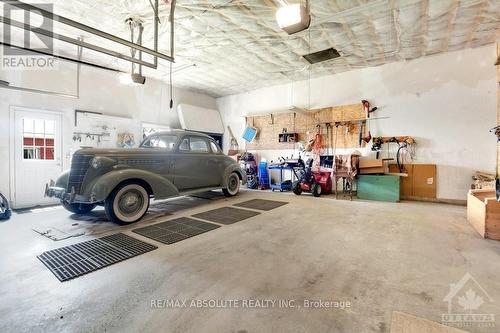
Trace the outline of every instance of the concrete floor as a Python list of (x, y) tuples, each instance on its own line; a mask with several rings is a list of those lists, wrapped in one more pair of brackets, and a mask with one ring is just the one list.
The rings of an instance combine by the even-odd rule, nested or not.
[[(465, 220), (465, 207), (411, 202), (395, 204), (374, 202), (334, 200), (326, 197), (319, 199), (306, 195), (299, 197), (286, 193), (255, 192), (245, 191), (235, 198), (211, 202), (206, 200), (195, 202), (180, 198), (171, 216), (158, 218), (163, 220), (192, 214), (254, 198), (285, 200), (290, 204), (238, 223), (226, 226), (172, 245), (164, 245), (130, 232), (133, 227), (119, 227), (106, 222), (82, 224), (92, 234), (55, 242), (36, 233), (31, 229), (42, 223), (69, 225), (75, 222), (66, 211), (59, 209), (43, 212), (14, 215), (12, 219), (0, 224), (0, 332), (42, 331), (53, 332), (314, 332), (389, 332), (392, 311), (401, 311), (436, 321), (448, 310), (444, 300), (451, 283), (455, 283), (467, 272), (473, 275), (494, 301), (483, 305), (480, 312), (494, 314), (500, 319), (500, 242), (481, 239)], [(94, 238), (96, 228), (103, 234), (121, 231), (159, 246), (157, 250), (108, 267), (64, 283), (60, 282), (35, 256), (43, 251)], [(295, 300), (295, 305), (303, 305), (305, 299), (338, 300), (352, 303), (349, 309), (279, 308), (242, 308), (244, 299), (259, 300)], [(226, 300), (240, 300), (239, 308), (152, 308), (152, 300), (192, 300)], [(498, 328), (472, 328), (471, 332), (497, 332)]]

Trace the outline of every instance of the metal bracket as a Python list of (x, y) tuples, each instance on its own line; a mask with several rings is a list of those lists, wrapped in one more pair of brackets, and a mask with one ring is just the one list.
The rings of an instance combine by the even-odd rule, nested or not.
[[(50, 12), (44, 9), (16, 0), (0, 0), (0, 2), (28, 11), (32, 11), (37, 13), (44, 17), (86, 32), (108, 40), (128, 47), (134, 50), (141, 51), (154, 57), (154, 62), (152, 63), (139, 60), (112, 50), (95, 45), (83, 42), (78, 40), (27, 24), (4, 17), (0, 17), (0, 22), (9, 25), (53, 38), (115, 57), (121, 59), (155, 69), (157, 68), (157, 64), (158, 58), (174, 63), (174, 57), (158, 52), (158, 21), (154, 19), (154, 50), (132, 42), (114, 35), (105, 32)], [(155, 0), (155, 15), (157, 18), (158, 8), (158, 0)]]

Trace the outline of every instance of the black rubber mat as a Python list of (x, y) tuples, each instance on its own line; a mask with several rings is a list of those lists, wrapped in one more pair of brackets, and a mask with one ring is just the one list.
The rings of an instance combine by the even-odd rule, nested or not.
[(203, 199), (211, 200), (213, 201), (223, 199), (225, 198), (224, 194), (222, 192), (210, 191), (206, 191), (208, 192), (203, 192), (190, 195), (192, 197)]
[(133, 232), (165, 244), (172, 244), (186, 239), (209, 231), (221, 227), (214, 224), (196, 220), (185, 217), (175, 219), (141, 228), (134, 229)]
[(261, 213), (257, 212), (229, 207), (221, 207), (223, 208), (216, 209), (201, 213), (193, 215), (193, 217), (199, 218), (205, 220), (222, 224), (231, 224), (253, 217)]
[(251, 200), (235, 204), (233, 205), (235, 206), (252, 209), (267, 211), (280, 207), (284, 205), (288, 204), (288, 202), (277, 201), (258, 199), (254, 199), (252, 200)]
[(50, 271), (61, 281), (66, 281), (113, 264), (156, 249), (157, 247), (121, 233), (108, 236), (52, 250), (43, 253), (36, 257), (43, 262)]

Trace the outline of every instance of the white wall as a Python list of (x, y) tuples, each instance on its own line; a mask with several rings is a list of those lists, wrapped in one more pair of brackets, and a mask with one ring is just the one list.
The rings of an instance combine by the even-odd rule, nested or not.
[[(4, 157), (0, 161), (0, 191), (9, 196), (9, 139), (12, 135), (9, 122), (10, 106), (18, 106), (63, 112), (63, 146), (64, 168), (69, 168), (69, 160), (68, 156), (71, 148), (75, 109), (100, 112), (107, 115), (113, 115), (133, 118), (138, 125), (142, 122), (163, 124), (175, 128), (180, 126), (177, 114), (177, 104), (182, 103), (203, 107), (216, 109), (216, 100), (209, 96), (180, 89), (174, 89), (174, 108), (169, 110), (169, 86), (158, 81), (149, 78), (144, 86), (128, 86), (120, 83), (119, 74), (113, 72), (86, 66), (82, 66), (80, 98), (76, 99), (2, 89), (0, 89), (0, 156)], [(11, 85), (54, 91), (73, 95), (76, 91), (76, 65), (71, 63), (61, 63), (59, 71), (0, 71), (0, 80), (10, 81)]]
[[(244, 114), (284, 111), (291, 105), (315, 108), (357, 103), (366, 98), (379, 108), (374, 117), (390, 117), (390, 119), (371, 121), (372, 136), (390, 136), (409, 135), (415, 137), (418, 143), (416, 163), (437, 163), (437, 198), (464, 200), (474, 171), (479, 170), (494, 173), (496, 166), (496, 144), (494, 136), (487, 131), (497, 124), (497, 84), (495, 62), (496, 54), (495, 45), (426, 57), (411, 61), (388, 64), (383, 66), (363, 69), (318, 78), (311, 81), (310, 106), (308, 102), (308, 81), (301, 81), (294, 84), (274, 86), (236, 95), (219, 98), (217, 102), (226, 126), (230, 125), (236, 134), (242, 133), (245, 123)], [(272, 159), (284, 155), (290, 156), (292, 151), (258, 151), (260, 156)], [(364, 149), (363, 154), (370, 154), (369, 149)], [(240, 147), (244, 147), (243, 140), (239, 139)], [(225, 151), (229, 140), (225, 140)]]

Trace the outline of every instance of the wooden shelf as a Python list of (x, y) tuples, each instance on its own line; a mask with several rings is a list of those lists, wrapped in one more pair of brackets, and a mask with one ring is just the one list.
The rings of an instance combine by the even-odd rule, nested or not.
[(279, 133), (279, 138), (278, 142), (281, 143), (294, 143), (298, 141), (298, 134), (296, 133), (281, 133), (280, 135)]

